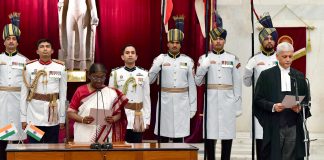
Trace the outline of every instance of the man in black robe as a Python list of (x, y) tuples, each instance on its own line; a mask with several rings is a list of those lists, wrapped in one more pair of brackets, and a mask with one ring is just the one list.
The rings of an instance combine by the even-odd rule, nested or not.
[[(288, 160), (303, 159), (305, 152), (303, 124), (303, 115), (301, 106), (296, 105), (290, 108), (287, 108), (281, 103), (286, 95), (295, 95), (296, 91), (296, 87), (295, 82), (297, 82), (299, 95), (304, 95), (305, 97), (302, 103), (307, 103), (307, 84), (302, 73), (290, 67), (292, 63), (294, 50), (292, 45), (286, 42), (278, 44), (276, 56), (278, 60), (279, 64), (276, 66), (266, 70), (261, 73), (256, 85), (256, 91), (253, 104), (255, 110), (255, 114), (263, 128), (262, 159), (269, 160)], [(306, 118), (310, 116), (309, 108), (305, 107)]]

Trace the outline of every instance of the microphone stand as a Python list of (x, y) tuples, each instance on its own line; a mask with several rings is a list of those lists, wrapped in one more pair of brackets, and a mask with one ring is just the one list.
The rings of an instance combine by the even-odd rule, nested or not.
[[(309, 136), (306, 124), (306, 119), (305, 110), (306, 112), (305, 107), (310, 105), (306, 104), (301, 104), (299, 101), (298, 84), (297, 80), (297, 76), (292, 76), (294, 75), (288, 74), (290, 75), (292, 79), (294, 79), (295, 90), (295, 94), (296, 104), (297, 106), (301, 106), (302, 108), (303, 116), (302, 114), (303, 122), (304, 137), (305, 149), (305, 159), (308, 160), (309, 158), (308, 152)], [(307, 90), (307, 94), (309, 94), (309, 82), (307, 78), (306, 78), (307, 80), (306, 81), (308, 91)]]
[[(304, 123), (306, 119), (305, 118), (305, 107), (303, 104), (302, 107), (299, 100), (298, 85), (298, 84), (296, 76), (289, 74), (292, 79), (294, 80), (295, 90), (295, 94), (296, 104), (297, 106), (301, 106), (303, 109), (303, 122), (304, 134), (304, 138), (305, 138), (306, 138), (305, 135), (305, 123)], [(305, 144), (305, 147), (306, 157), (308, 157), (307, 154), (308, 149), (305, 139), (304, 139)]]
[[(106, 150), (111, 149), (113, 148), (112, 142), (111, 144), (109, 141), (109, 136), (107, 136), (107, 141), (105, 142), (101, 145), (101, 149), (108, 149)], [(103, 95), (101, 90), (98, 91), (101, 93), (102, 105), (103, 105), (104, 117), (106, 117), (105, 111), (105, 107), (104, 102)], [(98, 105), (97, 106), (98, 108)], [(98, 112), (97, 113), (98, 115)]]
[(305, 159), (308, 160), (309, 158), (309, 147), (310, 143), (309, 134), (306, 124), (306, 115), (305, 111), (306, 111), (305, 109), (306, 105), (309, 109), (311, 107), (311, 103), (310, 86), (309, 81), (306, 77), (305, 79), (307, 87), (307, 96), (308, 100), (307, 104), (302, 104), (303, 120), (304, 139), (305, 147)]
[(93, 149), (101, 149), (101, 146), (98, 142), (98, 89), (96, 92), (97, 96), (97, 99), (96, 110), (97, 108), (96, 112), (97, 110), (96, 115), (96, 135), (95, 142), (90, 145), (90, 148)]

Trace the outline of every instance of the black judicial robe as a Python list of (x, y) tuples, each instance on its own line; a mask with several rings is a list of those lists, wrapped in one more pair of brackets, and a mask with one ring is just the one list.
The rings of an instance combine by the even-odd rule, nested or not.
[[(255, 90), (255, 95), (253, 103), (253, 107), (255, 114), (263, 128), (263, 138), (262, 155), (267, 156), (266, 160), (267, 159), (276, 160), (281, 160), (281, 151), (279, 147), (280, 143), (279, 128), (280, 130), (280, 115), (283, 112), (272, 112), (273, 104), (282, 102), (285, 95), (281, 92), (281, 76), (280, 69), (277, 65), (273, 67), (263, 71), (260, 75), (257, 82)], [(303, 123), (302, 111), (298, 113), (293, 112), (293, 114), (298, 114), (296, 124), (296, 144), (295, 151), (297, 159), (302, 158), (305, 154)], [(298, 89), (299, 95), (306, 95), (302, 103), (307, 103), (307, 85), (305, 79), (299, 78), (297, 80), (298, 85)], [(304, 77), (302, 73), (290, 67), (290, 72), (298, 77), (303, 77)], [(291, 78), (291, 94), (295, 95), (294, 79)], [(306, 113), (306, 118), (310, 116), (309, 108), (307, 106), (305, 113)]]

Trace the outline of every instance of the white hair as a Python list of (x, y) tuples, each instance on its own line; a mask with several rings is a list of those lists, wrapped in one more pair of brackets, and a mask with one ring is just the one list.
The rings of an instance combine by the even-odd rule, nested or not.
[(294, 52), (294, 48), (293, 47), (290, 43), (286, 42), (283, 42), (277, 45), (276, 53), (279, 54), (284, 51), (290, 51)]

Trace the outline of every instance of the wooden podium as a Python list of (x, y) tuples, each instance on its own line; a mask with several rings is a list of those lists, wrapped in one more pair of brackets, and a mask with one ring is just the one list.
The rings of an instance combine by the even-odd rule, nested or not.
[(184, 143), (133, 143), (130, 148), (116, 148), (109, 150), (97, 150), (86, 148), (68, 148), (63, 144), (8, 144), (6, 151), (7, 151), (7, 159), (10, 160), (198, 160), (198, 148), (192, 146)]

